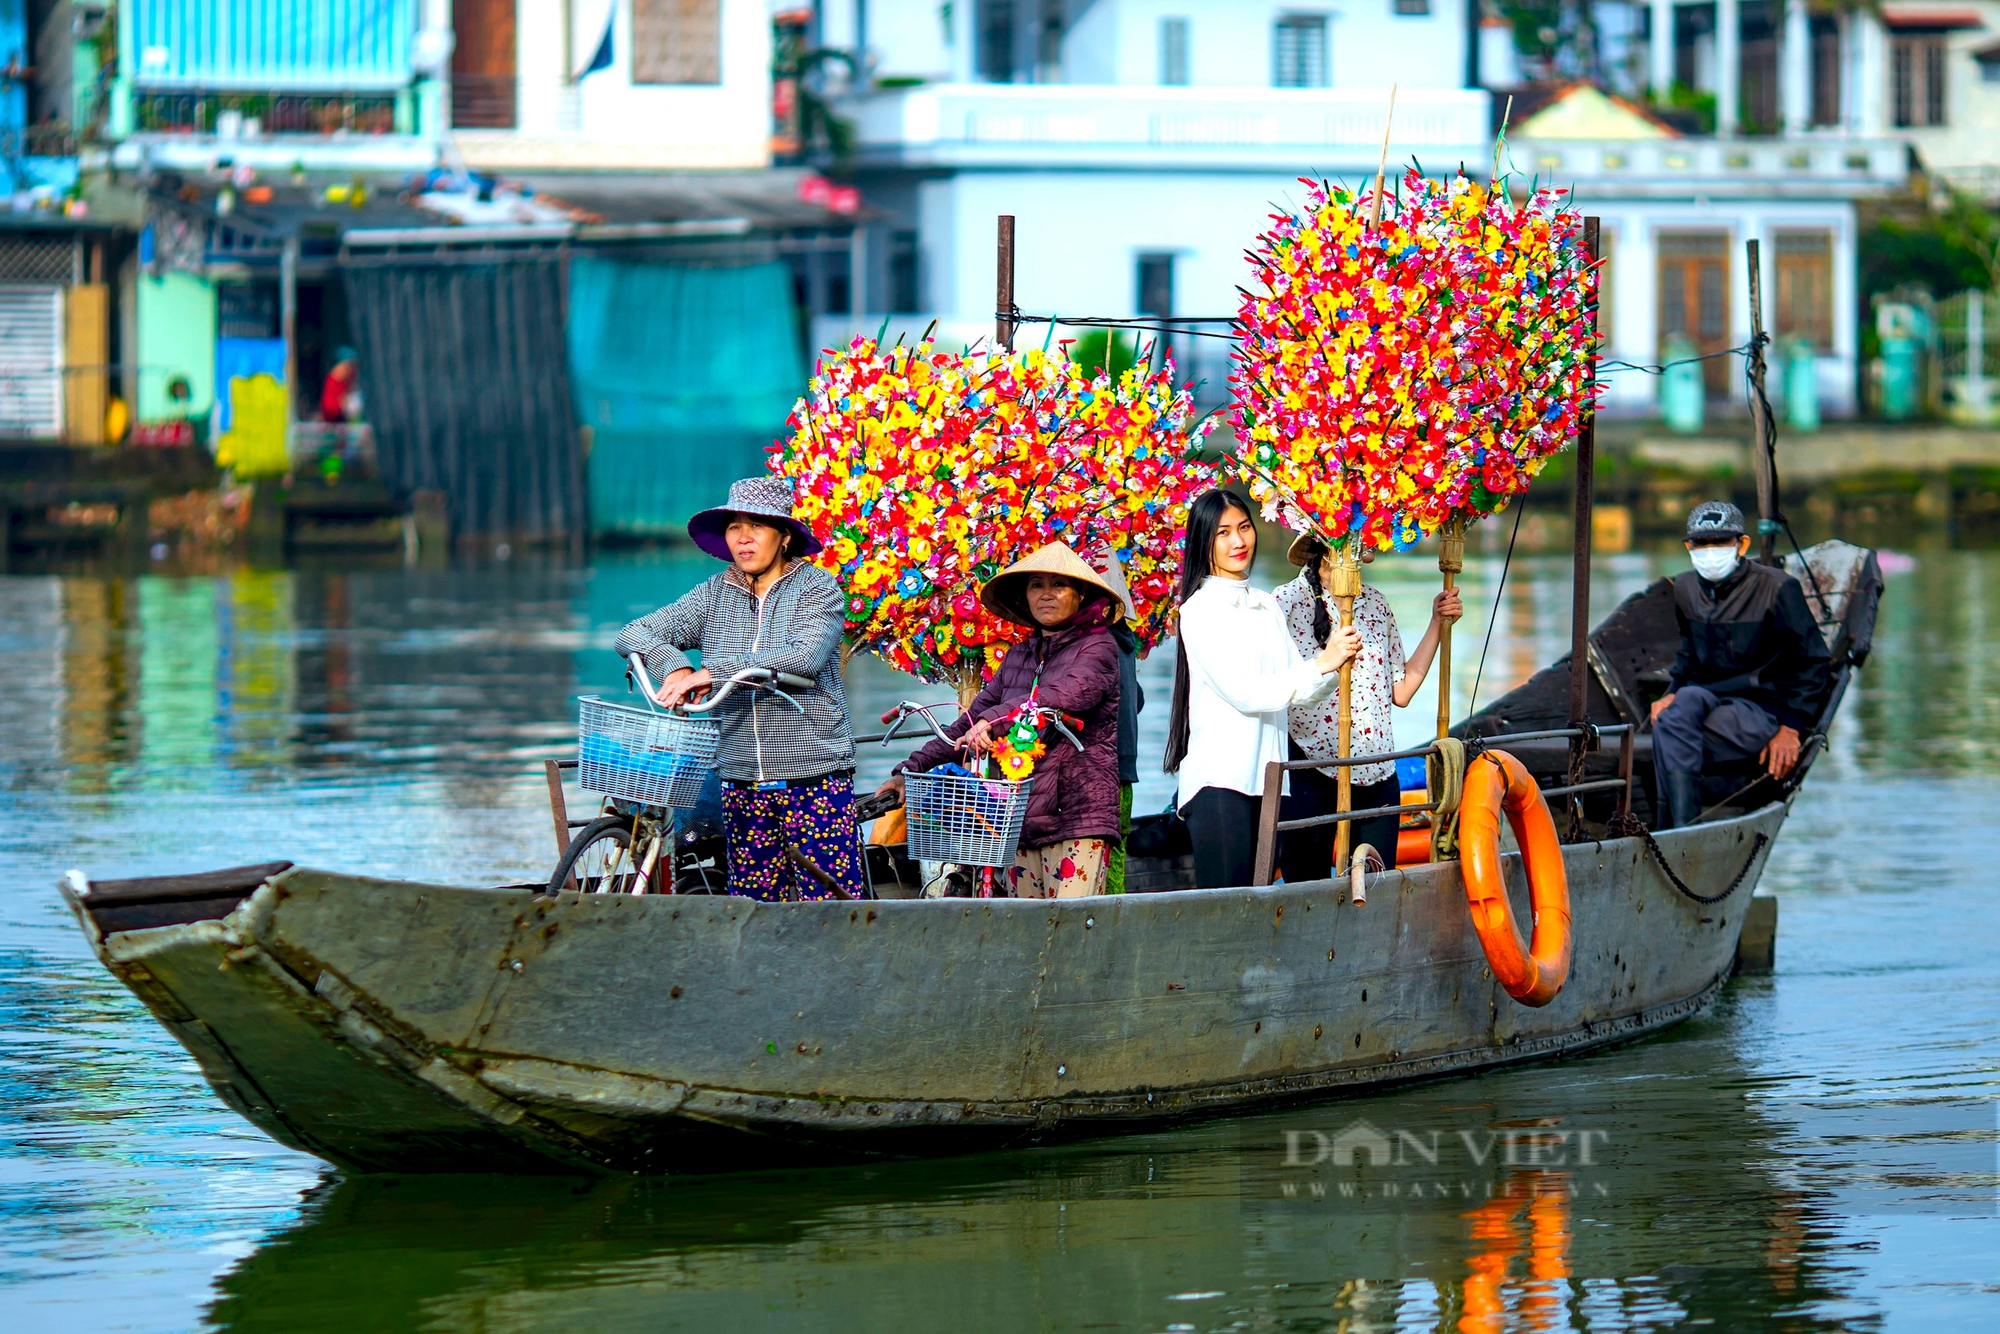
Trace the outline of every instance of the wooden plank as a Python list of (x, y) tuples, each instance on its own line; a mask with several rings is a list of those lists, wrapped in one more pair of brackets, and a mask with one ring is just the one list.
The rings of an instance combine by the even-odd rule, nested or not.
[(252, 891), (267, 880), (291, 868), (289, 860), (235, 867), (211, 872), (171, 876), (91, 881), (88, 902), (92, 908), (109, 903), (161, 902), (182, 899), (198, 899), (239, 891)]

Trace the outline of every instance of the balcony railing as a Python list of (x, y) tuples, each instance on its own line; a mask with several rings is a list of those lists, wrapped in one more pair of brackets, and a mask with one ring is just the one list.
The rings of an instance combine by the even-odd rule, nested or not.
[[(878, 91), (852, 103), (862, 155), (878, 159), (949, 162), (1046, 161), (1116, 165), (1210, 159), (1235, 163), (1260, 159), (1304, 167), (1378, 153), (1389, 102), (1388, 89), (1264, 89), (960, 84)], [(1478, 90), (1405, 88), (1397, 98), (1391, 156), (1428, 150), (1470, 150), (1490, 137), (1488, 93)]]
[(396, 132), (394, 97), (373, 94), (323, 95), (190, 91), (186, 92), (141, 92), (134, 103), (137, 129), (148, 132), (215, 134), (221, 114), (234, 111), (241, 117), (242, 132), (253, 133), (326, 135), (341, 132), (384, 136)]
[(1731, 139), (1697, 138), (1638, 141), (1511, 140), (1508, 145), (1509, 163), (1516, 172), (1563, 184), (1588, 179), (1599, 192), (1624, 185), (1669, 194), (1695, 185), (1727, 193), (1734, 187), (1761, 194), (1783, 194), (1795, 186), (1823, 196), (1831, 185), (1871, 190), (1902, 184), (1906, 176), (1907, 152), (1900, 143), (1815, 135), (1786, 139)]

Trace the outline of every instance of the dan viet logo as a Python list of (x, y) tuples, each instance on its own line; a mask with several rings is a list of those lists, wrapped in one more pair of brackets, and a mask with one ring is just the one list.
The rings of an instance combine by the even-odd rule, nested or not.
[(1276, 1155), (1265, 1154), (1263, 1177), (1268, 1177), (1273, 1197), (1311, 1202), (1416, 1202), (1432, 1200), (1485, 1200), (1507, 1192), (1507, 1180), (1529, 1173), (1560, 1174), (1572, 1196), (1606, 1196), (1610, 1190), (1600, 1174), (1611, 1133), (1601, 1128), (1550, 1124), (1409, 1129), (1380, 1127), (1358, 1118), (1333, 1133), (1311, 1128), (1282, 1130)]

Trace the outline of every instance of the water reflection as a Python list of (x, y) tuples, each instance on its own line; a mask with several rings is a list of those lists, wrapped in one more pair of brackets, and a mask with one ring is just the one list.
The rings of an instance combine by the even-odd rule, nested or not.
[[(1776, 979), (1733, 983), (1715, 1012), (1658, 1041), (1568, 1063), (1141, 1137), (951, 1162), (689, 1182), (343, 1181), (266, 1140), (216, 1102), (184, 1054), (93, 961), (48, 890), (65, 865), (105, 874), (163, 873), (283, 857), (366, 872), (487, 884), (544, 875), (553, 859), (538, 762), (572, 747), (576, 693), (623, 691), (610, 635), (712, 570), (705, 557), (675, 552), (615, 557), (586, 569), (527, 561), (439, 571), (237, 570), (192, 577), (0, 577), (0, 1268), (12, 1328), (478, 1327), (934, 1328), (1635, 1329), (1776, 1322), (1795, 1329), (1992, 1323), (1993, 1170), (1892, 1153), (1877, 1123), (1896, 1111), (2000, 1092), (2000, 917), (1991, 912), (1996, 719), (1991, 658), (2000, 647), (2000, 554), (1927, 550), (1892, 569), (1875, 651), (1774, 854), (1766, 881), (1786, 894)], [(1266, 1192), (1288, 1126), (1337, 1132), (1358, 1116), (1390, 1130), (1608, 1129), (1605, 1170), (1525, 1163), (1479, 1177), (1480, 1193), (1342, 1213)], [(1517, 558), (1488, 648), (1479, 698), (1488, 700), (1567, 648), (1568, 563)], [(1470, 560), (1454, 712), (1465, 713), (1500, 565)], [(1414, 639), (1436, 584), (1434, 563), (1411, 557), (1369, 567)], [(1600, 561), (1592, 595), (1599, 613), (1682, 558), (1636, 553)], [(858, 720), (902, 696), (941, 697), (864, 659), (850, 681)], [(1145, 753), (1162, 748), (1171, 654), (1146, 661)], [(1398, 716), (1406, 742), (1424, 733), (1435, 707), (1421, 697)], [(1169, 780), (1147, 771), (1139, 808), (1163, 804)], [(1992, 1144), (1963, 1126), (1903, 1138)], [(1848, 1121), (1830, 1138), (1814, 1119), (1836, 1103)], [(894, 758), (869, 750), (864, 783)]]
[[(1019, 1329), (1555, 1330), (1649, 1330), (1703, 1323), (1734, 1329), (1783, 1317), (1791, 1329), (1852, 1328), (1843, 1267), (1832, 1260), (1838, 1228), (1817, 1188), (1787, 1180), (1786, 1127), (1744, 1091), (1753, 1077), (1730, 1057), (1739, 1018), (1722, 1018), (1679, 1042), (1653, 1043), (1621, 1056), (1613, 1088), (1590, 1063), (1503, 1075), (1099, 1144), (931, 1163), (695, 1180), (359, 1179), (332, 1184), (309, 1199), (301, 1219), (223, 1279), (209, 1318), (223, 1328), (661, 1328)], [(1326, 1169), (1317, 1193), (1285, 1150), (1286, 1132), (1360, 1121), (1446, 1142), (1437, 1162), (1411, 1172)], [(1524, 1130), (1570, 1146), (1568, 1167), (1507, 1166), (1495, 1140)], [(1491, 1149), (1483, 1165), (1448, 1147), (1460, 1131)], [(1386, 1176), (1402, 1184), (1392, 1195), (1345, 1194), (1343, 1180), (1380, 1188)], [(1593, 1131), (1591, 1162), (1575, 1163), (1577, 1129)]]

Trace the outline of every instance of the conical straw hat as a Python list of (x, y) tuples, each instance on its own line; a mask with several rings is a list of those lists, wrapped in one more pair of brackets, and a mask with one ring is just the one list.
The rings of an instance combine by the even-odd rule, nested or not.
[(1122, 606), (1122, 617), (1130, 622), (1138, 619), (1138, 613), (1130, 595), (1129, 585), (1123, 574), (1123, 567), (1115, 552), (1105, 551), (1099, 554), (1104, 567), (1099, 572), (1106, 583), (1116, 595)]
[(1028, 577), (1035, 573), (1056, 574), (1068, 579), (1086, 591), (1086, 603), (1092, 590), (1115, 602), (1124, 603), (1118, 592), (1105, 578), (1065, 543), (1057, 541), (1046, 545), (1018, 561), (988, 581), (981, 590), (982, 601), (987, 608), (1007, 620), (1033, 628), (1039, 626), (1027, 605), (1025, 594)]

